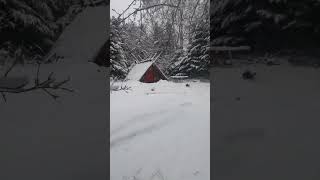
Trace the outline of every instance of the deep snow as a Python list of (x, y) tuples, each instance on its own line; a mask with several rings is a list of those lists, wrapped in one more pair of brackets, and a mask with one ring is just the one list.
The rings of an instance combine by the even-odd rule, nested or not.
[[(117, 86), (126, 85), (132, 88), (128, 92), (122, 91), (112, 91), (110, 95), (110, 154), (111, 180), (119, 180), (136, 178), (140, 180), (160, 179), (187, 180), (210, 180), (210, 174), (210, 97), (210, 83), (198, 82), (175, 83), (166, 81), (161, 81), (149, 84), (132, 81), (121, 83), (116, 83), (112, 85)], [(190, 87), (186, 87), (186, 83), (190, 83)]]
[[(212, 121), (212, 158), (211, 165), (213, 168), (212, 178), (218, 180), (232, 180), (236, 179), (255, 180), (262, 180), (279, 179), (283, 180), (308, 179), (319, 179), (320, 143), (319, 145), (320, 130), (319, 132), (320, 88), (319, 81), (320, 73), (319, 69), (304, 67), (295, 67), (288, 65), (272, 66), (257, 65), (231, 68), (216, 68), (211, 70), (211, 80), (213, 78), (211, 102), (212, 109), (211, 113)], [(246, 81), (241, 78), (241, 73), (248, 68), (257, 72), (256, 81)]]

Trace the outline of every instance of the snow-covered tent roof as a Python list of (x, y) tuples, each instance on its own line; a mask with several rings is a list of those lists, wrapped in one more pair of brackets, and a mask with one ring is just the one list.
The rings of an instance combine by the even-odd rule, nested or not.
[(163, 76), (167, 78), (165, 75), (160, 69), (154, 62), (155, 61), (148, 61), (146, 62), (135, 64), (128, 74), (126, 78), (128, 80), (135, 80), (139, 81), (150, 67), (151, 66), (153, 65), (157, 67)]
[(128, 74), (127, 77), (128, 80), (135, 80), (139, 81), (144, 74), (147, 70), (153, 63), (154, 62), (150, 61), (148, 62), (140, 63), (133, 66), (133, 67)]

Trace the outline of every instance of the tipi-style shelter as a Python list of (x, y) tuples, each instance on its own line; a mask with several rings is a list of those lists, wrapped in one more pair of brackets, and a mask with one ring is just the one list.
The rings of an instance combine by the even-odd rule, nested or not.
[(147, 61), (143, 62), (135, 64), (128, 74), (126, 79), (129, 80), (135, 80), (146, 83), (154, 83), (159, 81), (160, 80), (168, 80), (168, 79), (165, 75), (155, 63), (154, 61)]

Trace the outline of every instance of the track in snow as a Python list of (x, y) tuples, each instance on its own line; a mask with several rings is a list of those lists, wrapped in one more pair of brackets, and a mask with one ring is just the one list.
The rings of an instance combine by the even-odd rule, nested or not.
[(209, 141), (210, 137), (209, 87), (210, 83), (188, 82), (192, 87), (186, 87), (184, 83), (177, 83), (161, 81), (154, 84), (149, 84), (134, 82), (127, 82), (126, 85), (131, 86), (133, 91), (123, 92), (112, 92), (110, 95), (111, 101), (110, 118), (111, 132), (110, 137), (111, 175), (110, 179), (115, 180), (129, 179), (134, 177), (143, 180), (155, 179), (160, 178), (180, 180), (210, 180), (210, 145)]

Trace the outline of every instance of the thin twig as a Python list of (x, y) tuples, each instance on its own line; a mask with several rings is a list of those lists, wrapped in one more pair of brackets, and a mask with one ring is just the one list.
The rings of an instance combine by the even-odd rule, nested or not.
[(120, 13), (119, 13), (114, 9), (111, 10), (113, 11), (117, 14), (120, 15)]
[(18, 62), (18, 58), (17, 57), (14, 61), (5, 73), (4, 76), (4, 77), (8, 77), (6, 76), (10, 73), (8, 72), (11, 72), (14, 67), (17, 63)]
[(74, 90), (62, 86), (66, 84), (70, 81), (70, 78), (59, 82), (57, 82), (53, 79), (51, 78), (52, 74), (53, 73), (51, 73), (48, 78), (48, 79), (42, 82), (38, 81), (40, 80), (35, 80), (39, 82), (39, 83), (29, 88), (24, 88), (10, 89), (6, 89), (4, 88), (0, 89), (0, 93), (2, 94), (2, 97), (4, 97), (3, 94), (6, 93), (15, 93), (15, 94), (28, 92), (36, 90), (42, 90), (51, 96), (52, 98), (57, 99), (59, 96), (53, 94), (49, 91), (48, 91), (49, 89), (54, 90), (61, 90), (70, 92), (74, 92)]
[(60, 97), (56, 95), (47, 90), (48, 89), (43, 88), (42, 90), (45, 92), (55, 100), (58, 98)]
[(154, 8), (160, 6), (165, 6), (169, 7), (178, 8), (180, 11), (179, 6), (174, 5), (170, 4), (157, 4), (155, 5), (154, 5), (142, 8), (139, 8), (134, 11), (124, 18), (120, 20), (122, 21), (119, 22), (123, 22), (132, 15), (140, 11), (146, 10), (152, 8)]
[[(55, 78), (53, 77), (54, 73), (52, 72), (49, 74), (46, 80), (41, 82), (40, 79), (40, 69), (41, 63), (37, 61), (38, 66), (37, 67), (36, 78), (34, 82), (34, 86), (28, 88), (24, 88), (25, 85), (21, 87), (17, 88), (13, 88), (5, 87), (0, 88), (0, 93), (5, 102), (7, 101), (6, 94), (7, 93), (23, 93), (33, 91), (38, 89), (42, 90), (56, 100), (59, 96), (52, 93), (48, 90), (61, 90), (70, 92), (74, 92), (74, 90), (62, 86), (66, 84), (70, 81), (70, 76), (68, 79), (61, 81), (56, 82)], [(18, 62), (18, 58), (17, 57), (10, 67), (6, 72), (3, 77), (7, 77), (7, 76), (17, 63)]]
[(117, 13), (119, 15), (118, 18), (119, 19), (123, 14), (124, 16), (124, 14), (133, 4), (136, 0), (133, 0), (127, 8), (127, 9), (124, 10), (121, 14)]
[(40, 62), (36, 63), (38, 64), (37, 68), (37, 72), (35, 82), (36, 85), (39, 85), (39, 81), (40, 67)]
[(4, 92), (1, 92), (2, 98), (3, 98), (6, 103), (7, 101), (7, 100), (6, 96)]

